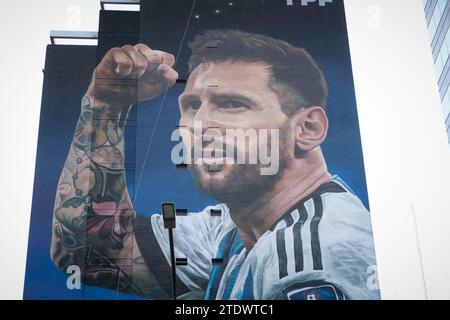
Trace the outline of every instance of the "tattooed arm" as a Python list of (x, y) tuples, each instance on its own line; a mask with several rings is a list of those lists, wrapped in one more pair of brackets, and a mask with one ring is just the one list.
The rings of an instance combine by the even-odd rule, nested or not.
[(134, 223), (135, 213), (127, 190), (125, 178), (124, 136), (126, 131), (127, 116), (132, 104), (139, 100), (152, 99), (175, 83), (178, 75), (172, 68), (174, 61), (173, 55), (153, 50), (144, 45), (127, 46), (110, 50), (96, 69), (89, 89), (82, 101), (81, 112), (74, 137), (59, 182), (55, 202), (51, 256), (55, 265), (65, 272), (72, 264), (81, 268), (83, 283), (139, 295), (162, 299), (166, 295), (153, 287), (154, 277), (142, 257), (134, 236)]

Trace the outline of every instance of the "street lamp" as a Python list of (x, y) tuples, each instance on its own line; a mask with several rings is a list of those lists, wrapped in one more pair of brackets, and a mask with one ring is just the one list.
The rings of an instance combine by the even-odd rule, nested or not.
[(163, 219), (164, 223), (164, 228), (168, 229), (169, 235), (170, 257), (171, 261), (172, 277), (172, 300), (176, 300), (176, 262), (174, 249), (173, 230), (176, 226), (176, 214), (175, 205), (172, 203), (163, 203), (162, 206)]

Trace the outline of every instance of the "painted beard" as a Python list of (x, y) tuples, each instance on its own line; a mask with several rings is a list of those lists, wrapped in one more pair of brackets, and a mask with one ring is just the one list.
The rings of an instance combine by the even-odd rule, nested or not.
[[(289, 164), (288, 141), (286, 130), (281, 130), (280, 138), (279, 169), (278, 173), (274, 175), (262, 175), (261, 172), (263, 165), (259, 164), (225, 164), (218, 166), (217, 170), (209, 170), (208, 166), (204, 164), (200, 164), (192, 165), (192, 172), (198, 188), (213, 198), (231, 207), (246, 202), (252, 202), (262, 197), (267, 193), (274, 189), (275, 184), (282, 178), (284, 172)], [(235, 163), (237, 157), (238, 151), (235, 147)]]

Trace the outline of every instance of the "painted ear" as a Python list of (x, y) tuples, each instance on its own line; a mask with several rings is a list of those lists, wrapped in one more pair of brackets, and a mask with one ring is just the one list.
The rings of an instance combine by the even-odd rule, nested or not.
[(325, 111), (322, 107), (318, 107), (314, 106), (305, 109), (300, 112), (296, 121), (295, 135), (296, 145), (301, 151), (305, 152), (310, 151), (316, 148), (322, 144), (326, 138), (328, 131), (329, 126), (328, 119)]

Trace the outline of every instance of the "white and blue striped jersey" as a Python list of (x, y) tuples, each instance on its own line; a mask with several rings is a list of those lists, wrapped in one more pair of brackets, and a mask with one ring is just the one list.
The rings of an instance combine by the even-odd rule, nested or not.
[[(334, 180), (323, 185), (307, 198), (301, 200), (284, 214), (280, 220), (258, 240), (254, 247), (249, 251), (245, 247), (225, 205), (210, 206), (201, 212), (177, 217), (177, 226), (174, 232), (175, 252), (177, 258), (188, 258), (188, 265), (177, 267), (179, 294), (190, 291), (205, 292), (204, 298), (218, 300), (257, 300), (286, 299), (290, 300), (327, 299), (339, 300), (346, 299), (380, 299), (380, 292), (376, 283), (369, 281), (376, 264), (370, 216), (361, 201), (336, 177)], [(148, 227), (153, 243), (152, 248), (142, 249), (144, 244), (140, 245), (144, 256), (162, 288), (170, 288), (168, 280), (162, 275), (170, 273), (167, 265), (170, 261), (168, 235), (160, 215), (153, 215)]]

